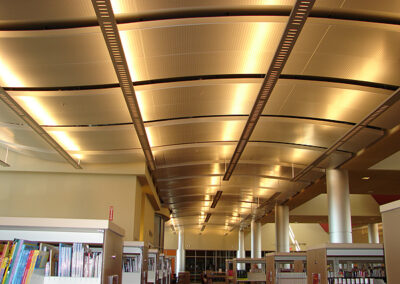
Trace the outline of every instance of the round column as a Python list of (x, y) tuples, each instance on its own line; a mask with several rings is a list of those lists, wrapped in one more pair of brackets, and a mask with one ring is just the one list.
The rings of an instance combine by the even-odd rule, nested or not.
[(184, 272), (185, 270), (185, 257), (184, 238), (184, 233), (183, 229), (180, 229), (178, 233), (178, 247), (176, 257), (177, 262), (176, 263), (176, 274), (178, 277), (179, 272)]
[(276, 252), (290, 252), (289, 239), (289, 210), (288, 206), (275, 204), (275, 218), (276, 240)]
[[(243, 229), (240, 229), (238, 232), (238, 245), (237, 258), (245, 258), (244, 238), (244, 233)], [(237, 265), (237, 269), (240, 270), (244, 270), (245, 268), (244, 269), (245, 264), (243, 263), (238, 263)]]
[(373, 243), (378, 244), (379, 242), (379, 231), (378, 224), (376, 223), (374, 224), (368, 224), (368, 237), (369, 243)]
[(328, 201), (328, 208), (330, 243), (352, 243), (351, 213), (350, 206), (350, 200), (348, 176), (347, 170), (333, 169), (328, 169), (326, 172), (326, 178)]

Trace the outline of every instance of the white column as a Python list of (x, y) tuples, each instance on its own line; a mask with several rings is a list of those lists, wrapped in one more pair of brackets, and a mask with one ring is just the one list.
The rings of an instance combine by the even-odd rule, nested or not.
[(328, 169), (326, 172), (326, 178), (328, 201), (330, 243), (352, 243), (351, 213), (350, 206), (350, 200), (348, 176), (347, 170), (333, 169)]
[(368, 237), (369, 243), (379, 243), (379, 231), (378, 224), (376, 223), (372, 224), (368, 224)]
[(185, 270), (185, 257), (184, 238), (184, 233), (183, 229), (180, 229), (178, 233), (178, 247), (176, 257), (177, 262), (176, 263), (176, 274), (178, 277), (179, 272), (184, 272)]
[[(245, 258), (244, 238), (244, 233), (243, 229), (239, 229), (238, 234), (238, 245), (237, 258)], [(240, 270), (244, 270), (245, 268), (245, 264), (241, 263), (237, 264), (237, 269)]]
[(251, 225), (251, 258), (261, 258), (261, 223), (259, 222), (257, 222), (253, 219), (252, 218)]
[(290, 252), (289, 239), (289, 210), (288, 206), (275, 204), (275, 217), (276, 239), (276, 252)]

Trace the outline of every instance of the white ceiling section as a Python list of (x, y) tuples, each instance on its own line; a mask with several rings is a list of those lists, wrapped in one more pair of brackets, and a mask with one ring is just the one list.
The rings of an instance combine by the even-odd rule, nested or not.
[[(398, 69), (400, 58), (399, 1), (347, 0), (317, 0), (229, 181), (222, 180), (283, 34), (295, 0), (181, 1), (145, 0), (135, 1), (111, 0), (122, 44), (148, 139), (155, 161), (154, 181), (165, 206), (171, 209), (172, 225), (201, 228), (204, 224), (228, 231), (247, 222), (250, 213), (264, 214), (269, 212), (275, 202), (284, 203), (325, 175), (324, 168), (338, 167), (381, 138), (400, 122), (400, 104), (396, 104), (295, 183), (292, 178), (316, 159), (338, 139), (392, 94), (400, 84)], [(0, 3), (0, 86), (70, 155), (82, 165), (129, 163), (146, 161), (91, 0), (32, 1), (14, 0)], [(0, 100), (0, 148), (43, 159), (64, 163), (64, 159), (5, 103)], [(392, 169), (393, 158), (374, 167)], [(210, 207), (218, 190), (223, 194), (214, 209)], [(208, 212), (212, 216), (204, 223)]]

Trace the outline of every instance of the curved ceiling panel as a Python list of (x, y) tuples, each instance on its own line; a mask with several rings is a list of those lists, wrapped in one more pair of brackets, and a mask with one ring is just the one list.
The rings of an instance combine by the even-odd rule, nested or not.
[[(283, 72), (291, 74), (300, 74), (342, 78), (396, 85), (400, 85), (400, 80), (396, 73), (398, 68), (397, 62), (400, 60), (400, 56), (396, 49), (391, 47), (400, 46), (400, 39), (398, 36), (398, 27), (394, 25), (368, 23), (356, 21), (351, 21), (320, 19), (309, 19), (295, 46)], [(317, 27), (325, 30), (323, 34), (317, 37), (314, 32)], [(311, 44), (313, 38), (318, 40)], [(301, 58), (305, 58), (302, 62)]]
[[(130, 115), (120, 88), (106, 88), (108, 89), (84, 90), (58, 91), (9, 91), (8, 93), (22, 106), (28, 111), (30, 110), (29, 104), (33, 103), (39, 105), (47, 112), (49, 117), (54, 118), (50, 121), (44, 121), (41, 119), (42, 113), (30, 111), (30, 114), (38, 121), (43, 124), (51, 126), (76, 125), (101, 125), (127, 123), (132, 121)], [(54, 124), (51, 123), (53, 120)]]
[[(130, 124), (126, 126), (115, 126), (93, 127), (45, 127), (44, 129), (57, 140), (59, 140), (59, 133), (62, 132), (69, 136), (70, 140), (73, 141), (78, 149), (74, 151), (96, 151), (121, 150), (140, 149), (140, 144), (134, 129)], [(64, 143), (67, 150), (71, 150), (68, 143)]]
[(16, 25), (39, 22), (42, 23), (50, 23), (77, 20), (86, 20), (90, 17), (95, 20), (95, 13), (92, 4), (90, 0), (57, 0), (57, 2), (50, 0), (37, 0), (33, 1), (17, 0), (11, 1), (2, 1), (2, 8), (0, 11), (0, 17), (4, 22)]
[[(250, 112), (261, 85), (262, 79), (215, 79), (165, 83), (136, 87), (144, 121), (167, 120), (177, 118), (193, 117), (235, 115), (248, 115)], [(278, 115), (283, 116), (306, 117), (355, 123), (359, 121), (389, 95), (391, 91), (376, 88), (340, 83), (336, 83), (306, 80), (280, 79), (277, 84), (263, 113), (265, 115)]]
[(156, 123), (151, 126), (146, 125), (146, 129), (149, 140), (152, 147), (167, 145), (183, 144), (208, 142), (223, 141), (237, 141), (246, 122), (242, 120), (218, 121), (213, 122), (209, 120), (206, 122), (200, 122), (201, 120), (192, 119), (190, 123), (186, 124), (184, 120), (179, 122), (184, 124), (180, 124), (165, 126), (156, 126), (158, 125), (162, 125), (162, 123), (158, 124)]
[(265, 73), (277, 46), (286, 21), (286, 17), (222, 17), (213, 19), (201, 18), (159, 21), (157, 26), (149, 23), (127, 24), (119, 25), (121, 37), (130, 71), (134, 81), (187, 76), (218, 74)]
[(0, 43), (1, 47), (0, 56), (3, 60), (0, 63), (0, 85), (3, 87), (54, 87), (90, 85), (116, 83), (117, 80), (107, 48), (99, 27), (91, 27), (68, 30), (18, 31), (14, 31), (0, 32)]

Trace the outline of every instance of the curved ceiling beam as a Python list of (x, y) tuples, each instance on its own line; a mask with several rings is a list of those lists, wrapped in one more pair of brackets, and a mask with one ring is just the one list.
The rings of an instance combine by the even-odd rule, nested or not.
[[(239, 79), (263, 79), (266, 74), (221, 74), (215, 75), (212, 74), (208, 75), (188, 76), (164, 78), (132, 82), (135, 87), (156, 85), (158, 84), (173, 83), (188, 82), (192, 81), (197, 83), (200, 81), (210, 80)], [(380, 89), (394, 91), (400, 86), (368, 81), (355, 80), (351, 79), (332, 77), (317, 76), (296, 74), (280, 74), (279, 79), (296, 80), (335, 83)], [(114, 88), (118, 88), (120, 84), (113, 84), (89, 85), (71, 86), (43, 87), (2, 87), (6, 91), (68, 91), (91, 90)]]
[[(153, 13), (149, 12), (145, 13), (137, 13), (134, 15), (122, 15), (116, 16), (117, 23), (120, 24), (144, 22), (189, 18), (210, 17), (208, 18), (230, 16), (289, 16), (291, 11), (290, 6), (266, 6), (262, 8), (255, 8), (243, 7), (221, 8), (212, 8), (195, 10), (193, 7), (184, 8), (180, 7), (175, 10), (171, 9), (164, 11), (157, 11)], [(336, 20), (359, 21), (380, 24), (400, 25), (400, 18), (386, 15), (377, 11), (367, 12), (369, 11), (358, 12), (354, 11), (348, 12), (344, 11), (320, 8), (316, 7), (310, 14), (309, 17), (314, 18), (322, 18)], [(89, 17), (85, 19), (44, 22), (31, 22), (27, 21), (19, 23), (8, 23), (4, 20), (0, 25), (0, 31), (35, 30), (44, 30), (65, 29), (80, 28), (98, 26), (97, 20), (93, 17)]]

